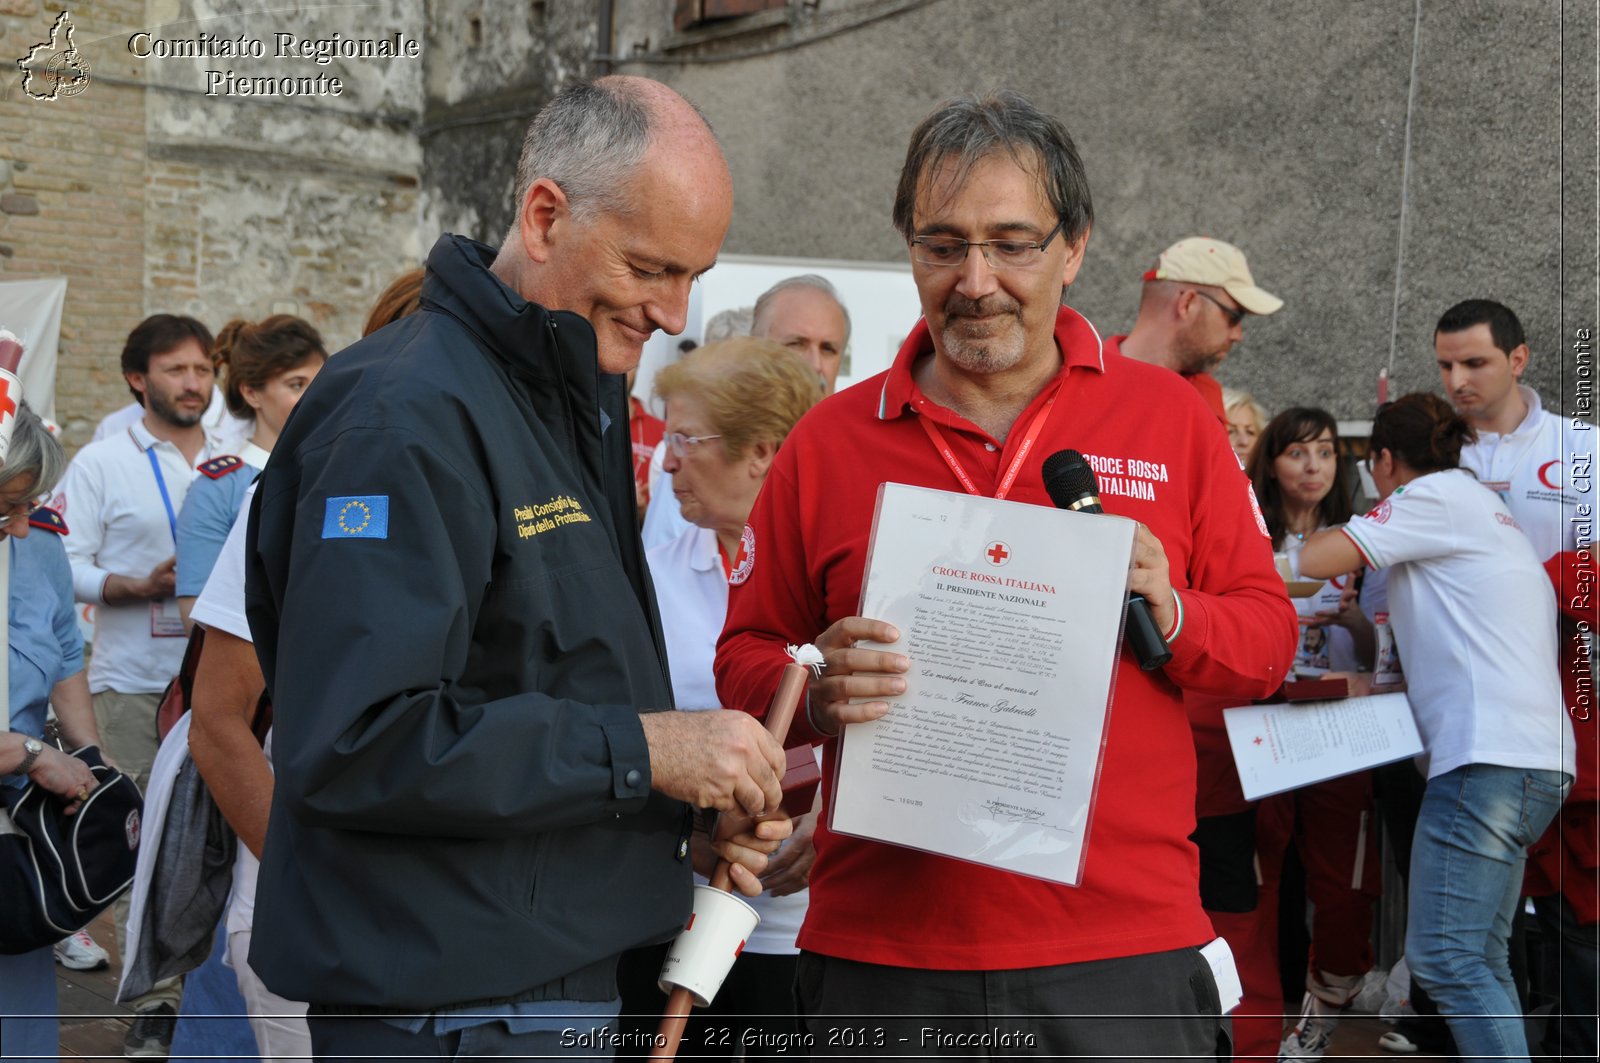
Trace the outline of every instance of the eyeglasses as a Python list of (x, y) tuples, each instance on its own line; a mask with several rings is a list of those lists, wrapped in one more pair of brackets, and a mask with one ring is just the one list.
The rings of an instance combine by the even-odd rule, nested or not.
[(1241, 307), (1230, 307), (1205, 292), (1193, 288), (1194, 293), (1210, 302), (1221, 310), (1228, 319), (1230, 328), (1237, 326), (1242, 322), (1248, 311)]
[(40, 503), (34, 499), (23, 499), (9, 504), (0, 503), (0, 525), (8, 524), (18, 520), (27, 520), (39, 507)]
[(1036, 265), (1055, 236), (1062, 232), (1064, 222), (1059, 222), (1041, 242), (1006, 240), (972, 241), (940, 236), (922, 236), (911, 239), (912, 256), (919, 264), (934, 268), (952, 268), (961, 266), (966, 260), (970, 249), (975, 247), (980, 249), (987, 264), (993, 270), (1012, 268), (1026, 268)]
[(691, 436), (676, 432), (666, 432), (663, 438), (673, 454), (680, 459), (688, 456), (689, 448), (710, 440), (721, 439), (722, 435)]

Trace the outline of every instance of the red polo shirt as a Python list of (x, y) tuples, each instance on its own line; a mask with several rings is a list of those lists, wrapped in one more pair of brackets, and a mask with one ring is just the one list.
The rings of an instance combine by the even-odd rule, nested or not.
[[(1226, 412), (1223, 404), (1222, 387), (1218, 381), (1208, 373), (1201, 372), (1193, 374), (1179, 374), (1192, 385), (1219, 420), (1226, 424)], [(1126, 339), (1126, 333), (1109, 337), (1105, 342), (1106, 350), (1121, 355), (1120, 346), (1122, 341)]]
[[(909, 849), (838, 835), (818, 827), (809, 912), (798, 944), (817, 953), (880, 964), (943, 969), (1009, 969), (1120, 957), (1200, 944), (1214, 936), (1199, 903), (1194, 829), (1195, 759), (1179, 688), (1264, 696), (1279, 686), (1294, 654), (1298, 623), (1249, 500), (1248, 485), (1224, 434), (1176, 374), (1105, 352), (1092, 325), (1065, 307), (1056, 324), (1063, 390), (1008, 498), (1050, 506), (1039, 469), (1044, 457), (1066, 447), (1079, 449), (1096, 469), (1106, 511), (1143, 521), (1162, 542), (1183, 607), (1183, 624), (1172, 642), (1173, 660), (1159, 673), (1143, 673), (1125, 651), (1120, 664), (1082, 885), (1074, 889)], [(750, 518), (746, 540), (754, 557), (734, 587), (715, 666), (722, 703), (760, 714), (771, 699), (788, 643), (808, 643), (836, 620), (856, 613), (877, 486), (887, 480), (955, 491), (964, 488), (916, 421), (931, 417), (981, 491), (994, 491), (1025, 434), (1013, 431), (1003, 446), (968, 421), (924, 397), (912, 378), (912, 365), (933, 351), (925, 323), (918, 324), (888, 371), (826, 400), (803, 418), (780, 450)], [(815, 738), (801, 712), (789, 744)], [(1048, 386), (1016, 420), (1028, 425), (1044, 401)], [(825, 778), (832, 770), (833, 742), (825, 744)]]

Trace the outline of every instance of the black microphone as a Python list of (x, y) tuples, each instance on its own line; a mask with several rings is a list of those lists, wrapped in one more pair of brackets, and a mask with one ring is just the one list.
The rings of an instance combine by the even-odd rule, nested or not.
[[(1049, 456), (1042, 465), (1042, 476), (1045, 487), (1054, 505), (1059, 509), (1099, 514), (1104, 512), (1099, 498), (1097, 481), (1093, 471), (1079, 452), (1065, 448)], [(1147, 601), (1140, 594), (1129, 594), (1125, 631), (1125, 638), (1132, 648), (1141, 670), (1149, 671), (1163, 667), (1171, 658), (1172, 654), (1154, 620)]]

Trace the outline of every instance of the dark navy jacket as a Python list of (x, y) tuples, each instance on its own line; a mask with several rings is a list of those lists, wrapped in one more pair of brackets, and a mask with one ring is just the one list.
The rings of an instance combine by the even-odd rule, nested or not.
[(494, 249), (448, 234), (431, 251), (421, 310), (332, 357), (287, 424), (255, 494), (248, 541), (247, 612), (275, 708), (274, 755), (277, 782), (260, 876), (250, 963), (275, 993), (319, 1005), (426, 1011), (463, 1003), (614, 997), (615, 954), (675, 932), (689, 913), (685, 806), (653, 793), (639, 712), (672, 708), (658, 613), (637, 532), (623, 379), (598, 372), (593, 331), (582, 317), (529, 304), (487, 271)]

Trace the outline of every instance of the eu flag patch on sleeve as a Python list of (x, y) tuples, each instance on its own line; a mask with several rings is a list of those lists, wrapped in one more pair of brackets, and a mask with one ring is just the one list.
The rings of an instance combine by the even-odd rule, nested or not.
[(388, 538), (389, 500), (388, 495), (331, 497), (327, 498), (322, 539), (348, 539), (353, 538), (384, 539)]

